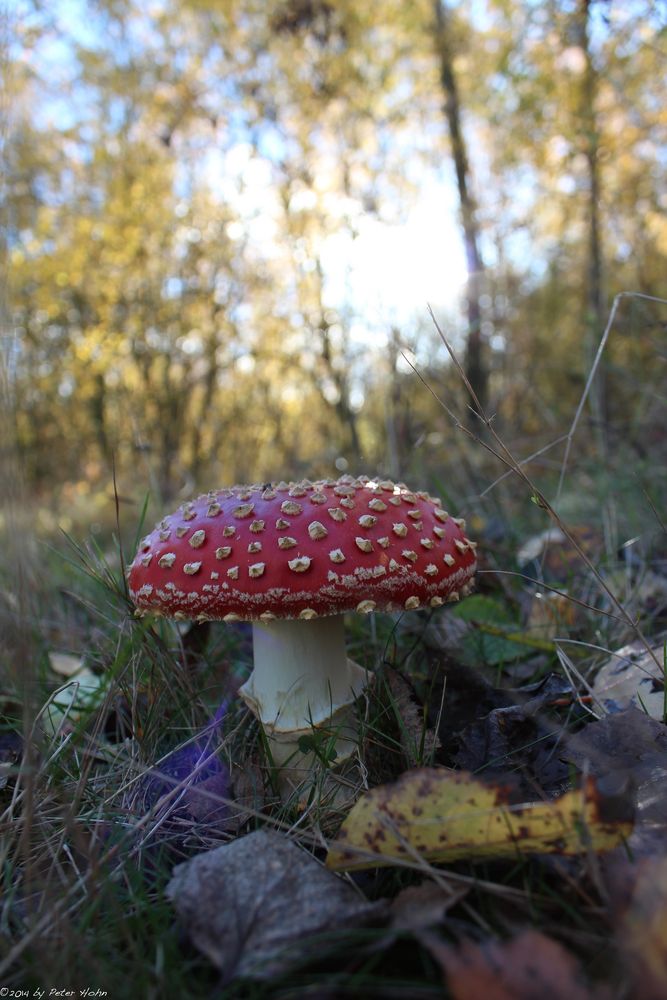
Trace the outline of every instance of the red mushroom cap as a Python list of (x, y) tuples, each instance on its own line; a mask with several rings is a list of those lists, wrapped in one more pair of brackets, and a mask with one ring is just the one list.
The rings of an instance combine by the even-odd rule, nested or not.
[(465, 537), (465, 523), (443, 511), (440, 501), (423, 492), (413, 493), (403, 484), (345, 476), (337, 480), (241, 486), (211, 492), (185, 504), (165, 519), (142, 541), (128, 574), (130, 594), (138, 609), (180, 618), (243, 620), (314, 617), (352, 611), (392, 611), (440, 605), (466, 592), (476, 568), (475, 544)]

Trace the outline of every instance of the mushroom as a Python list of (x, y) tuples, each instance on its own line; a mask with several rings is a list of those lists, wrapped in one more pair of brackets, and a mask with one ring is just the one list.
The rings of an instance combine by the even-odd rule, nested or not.
[(475, 544), (465, 536), (465, 522), (448, 514), (437, 499), (424, 492), (412, 493), (404, 484), (344, 476), (340, 479), (242, 486), (210, 492), (182, 505), (178, 511), (162, 520), (142, 542), (128, 573), (130, 595), (139, 611), (185, 619), (253, 622), (254, 670), (239, 692), (265, 728), (275, 764), (297, 766), (302, 777), (308, 765), (298, 750), (300, 738), (320, 729), (335, 734), (337, 763), (353, 753), (358, 739), (353, 706), (372, 676), (346, 656), (343, 614), (438, 607), (467, 593), (476, 567)]

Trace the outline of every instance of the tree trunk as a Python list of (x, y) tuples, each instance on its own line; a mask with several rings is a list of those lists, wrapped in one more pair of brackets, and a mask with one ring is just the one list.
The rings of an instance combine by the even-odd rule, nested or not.
[(217, 354), (219, 343), (216, 331), (219, 327), (218, 315), (221, 310), (215, 308), (213, 312), (213, 329), (209, 335), (206, 347), (207, 371), (201, 382), (201, 397), (197, 413), (192, 418), (190, 448), (190, 474), (195, 484), (199, 484), (202, 469), (204, 465), (204, 460), (210, 460), (210, 455), (204, 456), (202, 448), (203, 432), (211, 418), (219, 373)]
[(342, 448), (348, 451), (353, 465), (361, 458), (361, 448), (356, 415), (350, 403), (350, 388), (347, 376), (347, 365), (344, 369), (335, 364), (331, 351), (330, 324), (326, 318), (323, 297), (324, 274), (319, 256), (316, 261), (317, 287), (317, 306), (318, 314), (317, 331), (320, 343), (320, 358), (325, 374), (335, 386), (338, 396), (337, 401), (331, 405), (324, 395), (323, 398), (336, 412), (343, 434)]
[(444, 110), (448, 126), (456, 175), (461, 219), (463, 230), (467, 272), (467, 287), (466, 291), (468, 328), (466, 346), (465, 371), (482, 408), (486, 406), (488, 395), (488, 372), (485, 348), (481, 330), (481, 309), (480, 305), (481, 283), (484, 269), (479, 245), (480, 239), (474, 200), (471, 193), (471, 173), (461, 121), (461, 108), (457, 82), (453, 67), (454, 55), (452, 49), (448, 10), (442, 0), (434, 0), (436, 27), (436, 49), (439, 62), (440, 80), (445, 100)]
[[(599, 133), (595, 108), (597, 89), (597, 75), (590, 48), (590, 26), (591, 0), (579, 0), (576, 21), (577, 40), (585, 59), (580, 98), (580, 126), (583, 140), (582, 144), (587, 166), (588, 183), (587, 202), (588, 257), (585, 299), (586, 303), (586, 334), (587, 362), (590, 368), (606, 323), (603, 287), (603, 264), (600, 231), (600, 205)], [(606, 364), (602, 361), (591, 389), (591, 405), (596, 432), (604, 455), (606, 448), (608, 423), (606, 373)]]
[(103, 374), (99, 372), (92, 376), (92, 393), (90, 399), (90, 411), (91, 419), (99, 452), (103, 461), (107, 464), (111, 451), (107, 432), (106, 413), (106, 387)]

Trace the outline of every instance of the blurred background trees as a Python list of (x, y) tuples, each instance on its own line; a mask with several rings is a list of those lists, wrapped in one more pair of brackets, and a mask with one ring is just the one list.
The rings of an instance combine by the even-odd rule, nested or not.
[[(2, 342), (19, 446), (29, 487), (43, 497), (74, 483), (108, 485), (112, 455), (122, 483), (165, 499), (228, 482), (363, 470), (429, 476), (446, 467), (455, 430), (403, 357), (404, 353), (433, 388), (463, 413), (461, 387), (427, 314), (427, 296), (464, 362), (469, 376), (500, 430), (526, 455), (565, 431), (580, 397), (614, 294), (627, 289), (655, 297), (667, 294), (665, 24), (662, 4), (614, 0), (489, 0), (474, 4), (421, 0), (362, 5), (355, 0), (175, 0), (61, 0), (40, 4), (23, 1), (9, 17), (9, 41), (4, 69), (8, 111), (4, 209), (12, 323)], [(664, 307), (637, 299), (624, 305), (587, 418), (594, 437), (641, 452), (661, 399), (665, 368)]]

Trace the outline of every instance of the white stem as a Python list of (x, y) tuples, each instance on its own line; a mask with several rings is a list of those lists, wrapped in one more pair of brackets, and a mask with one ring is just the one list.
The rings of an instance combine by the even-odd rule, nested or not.
[(368, 682), (367, 672), (346, 657), (343, 615), (311, 620), (285, 620), (266, 623), (253, 622), (254, 669), (250, 679), (240, 688), (240, 693), (258, 716), (269, 735), (294, 739), (318, 726), (326, 725), (339, 710), (352, 704)]

